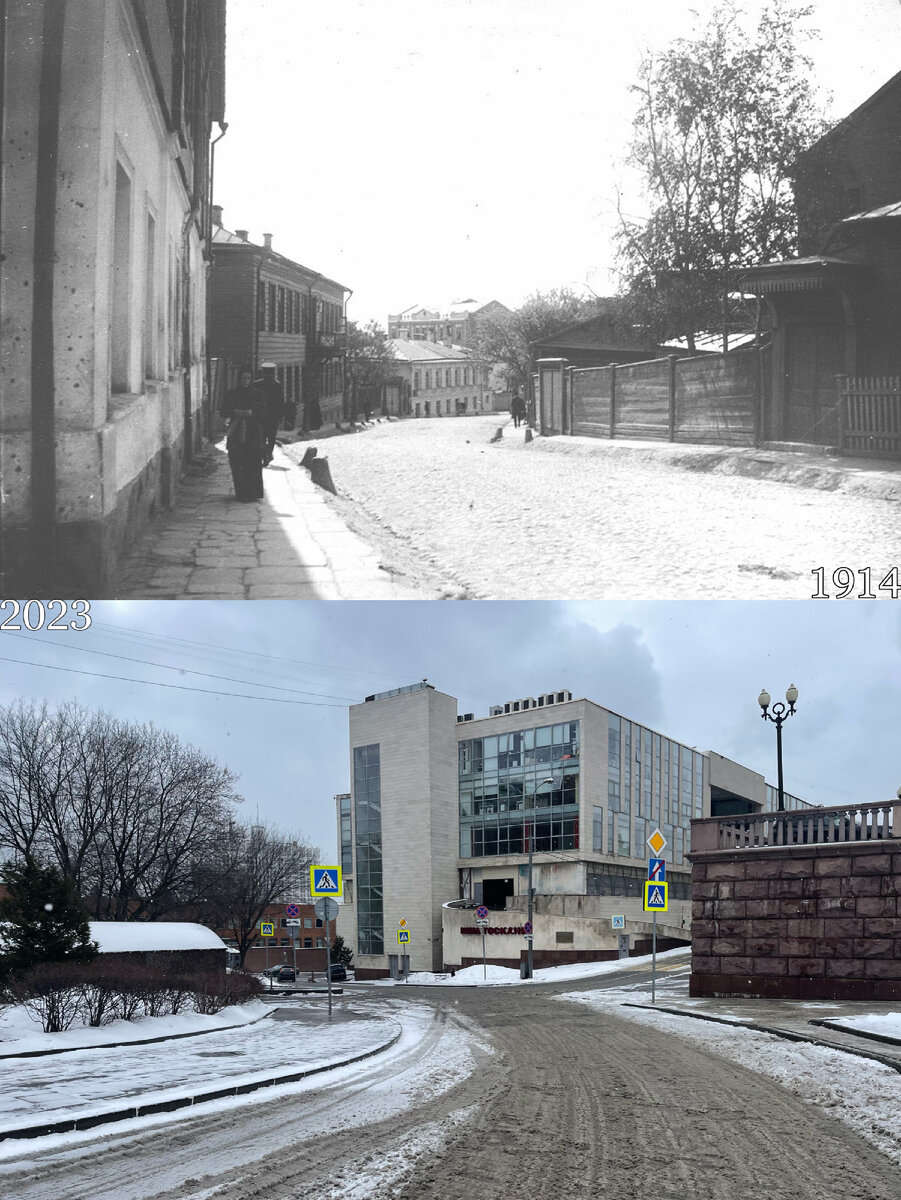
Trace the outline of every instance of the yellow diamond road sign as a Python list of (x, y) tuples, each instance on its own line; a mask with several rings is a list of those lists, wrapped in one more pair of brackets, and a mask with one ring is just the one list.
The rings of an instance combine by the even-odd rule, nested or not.
[(658, 858), (667, 843), (667, 842), (658, 827), (647, 840), (647, 844)]
[(399, 928), (404, 929), (407, 925), (406, 918), (401, 918), (398, 923)]

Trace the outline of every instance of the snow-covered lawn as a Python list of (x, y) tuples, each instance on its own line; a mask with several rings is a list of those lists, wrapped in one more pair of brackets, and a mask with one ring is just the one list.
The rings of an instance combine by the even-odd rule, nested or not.
[[(104, 1030), (72, 1030), (54, 1037), (67, 1039), (68, 1053), (30, 1058), (9, 1058), (2, 1062), (3, 1088), (0, 1097), (0, 1130), (107, 1110), (123, 1101), (146, 1104), (215, 1089), (225, 1084), (239, 1084), (341, 1062), (386, 1044), (399, 1030), (396, 1022), (382, 1015), (340, 1013), (332, 1023), (325, 1018), (322, 1004), (291, 1003), (294, 1020), (257, 1020), (270, 1010), (258, 1001), (233, 1014), (244, 1022), (203, 1037), (113, 1047), (98, 1044), (89, 1037)], [(216, 1020), (194, 1015), (118, 1023), (146, 1037), (156, 1030), (166, 1033), (197, 1031), (199, 1021)], [(28, 1037), (4, 1046), (33, 1044)], [(51, 1035), (42, 1035), (44, 1049)]]
[[(614, 1013), (616, 1017), (650, 1025), (658, 1030), (691, 1040), (710, 1051), (771, 1078), (807, 1102), (821, 1106), (830, 1116), (843, 1120), (895, 1162), (901, 1166), (901, 1074), (887, 1065), (832, 1049), (801, 1043), (790, 1043), (769, 1034), (677, 1016), (655, 1010), (624, 1007), (623, 1002), (650, 1004), (650, 994), (631, 990), (608, 989), (603, 991), (567, 993), (559, 999)], [(880, 1021), (874, 1017), (853, 1018), (856, 1028), (860, 1022)]]
[(23, 1005), (14, 1006), (0, 1013), (0, 1057), (52, 1050), (68, 1050), (150, 1040), (183, 1034), (204, 1033), (211, 1030), (223, 1030), (252, 1023), (263, 1018), (271, 1009), (258, 1000), (242, 1006), (231, 1006), (211, 1015), (193, 1012), (167, 1016), (145, 1017), (129, 1021), (119, 1020), (102, 1027), (77, 1026), (58, 1033), (45, 1034), (38, 1019), (27, 1012)]

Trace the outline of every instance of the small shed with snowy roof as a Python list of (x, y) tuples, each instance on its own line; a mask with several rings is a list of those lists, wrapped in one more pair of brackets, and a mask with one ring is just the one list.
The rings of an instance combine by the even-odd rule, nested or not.
[(124, 965), (147, 966), (174, 974), (213, 973), (225, 971), (227, 946), (218, 935), (203, 925), (191, 922), (105, 921), (91, 921), (90, 926), (91, 939), (97, 942), (100, 954), (116, 958)]

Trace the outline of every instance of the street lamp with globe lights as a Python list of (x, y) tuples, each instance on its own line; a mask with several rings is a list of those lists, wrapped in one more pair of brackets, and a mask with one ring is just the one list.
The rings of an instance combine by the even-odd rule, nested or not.
[(762, 710), (762, 718), (776, 724), (777, 738), (778, 796), (778, 811), (785, 811), (783, 780), (782, 742), (782, 724), (790, 716), (795, 714), (795, 705), (799, 694), (797, 689), (792, 683), (784, 694), (787, 705), (781, 702), (777, 702), (771, 705), (771, 698), (766, 689), (762, 690), (758, 698), (758, 703)]

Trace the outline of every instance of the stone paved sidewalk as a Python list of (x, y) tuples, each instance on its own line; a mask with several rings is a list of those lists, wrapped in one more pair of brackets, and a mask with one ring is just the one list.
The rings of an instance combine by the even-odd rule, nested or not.
[(123, 565), (114, 597), (122, 599), (193, 599), (204, 600), (267, 599), (433, 599), (439, 593), (412, 580), (399, 581), (382, 566), (379, 552), (350, 530), (312, 482), (306, 470), (296, 466), (278, 448), (272, 465), (264, 471), (265, 500), (243, 504), (235, 500), (224, 444), (209, 447), (200, 460), (189, 469), (180, 486), (175, 508), (160, 515)]

